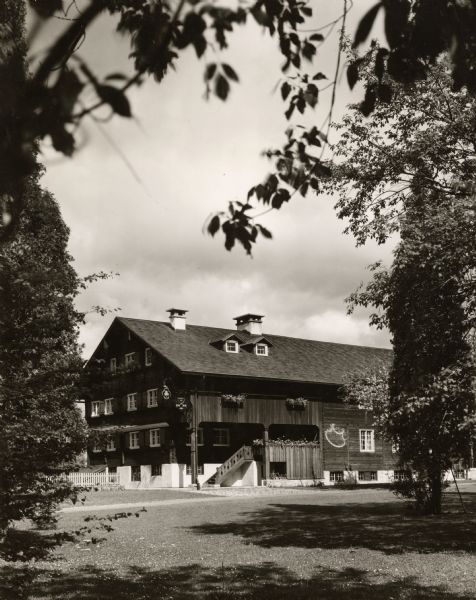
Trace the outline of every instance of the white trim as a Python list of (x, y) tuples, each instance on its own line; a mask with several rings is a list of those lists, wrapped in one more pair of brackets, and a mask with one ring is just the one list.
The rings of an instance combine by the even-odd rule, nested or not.
[[(360, 452), (371, 453), (375, 453), (375, 440), (374, 429), (359, 429), (359, 446)], [(370, 433), (370, 439), (369, 441), (367, 434)]]
[[(104, 413), (105, 415), (109, 415), (113, 414), (113, 408), (112, 404), (113, 398), (109, 398), (104, 400)], [(109, 406), (109, 411), (108, 409)]]
[(102, 411), (101, 410), (102, 401), (92, 401), (91, 404), (91, 417), (98, 417), (100, 416)]
[(158, 405), (158, 388), (154, 388), (152, 389), (148, 389), (146, 393), (147, 397), (147, 407), (150, 408), (157, 407)]
[[(161, 445), (161, 430), (159, 429), (150, 429), (149, 432), (149, 446), (152, 447), (160, 447)], [(154, 444), (153, 441), (153, 433), (156, 433), (155, 437), (157, 438), (156, 442)]]
[[(263, 343), (257, 343), (255, 347), (255, 354), (259, 356), (268, 356), (268, 345)], [(258, 348), (260, 348), (264, 349), (264, 352), (258, 352)]]
[[(133, 431), (128, 433), (128, 441), (129, 439), (128, 448), (131, 449), (136, 449), (140, 448), (139, 439), (139, 432), (137, 431)], [(132, 444), (132, 439), (134, 439), (136, 443)], [(135, 437), (133, 438), (133, 436), (137, 436)]]
[[(239, 345), (237, 341), (235, 340), (227, 340), (225, 343), (225, 351), (228, 353), (239, 353)], [(229, 348), (229, 343), (231, 346), (232, 344), (234, 349)]]
[[(127, 394), (127, 410), (128, 412), (132, 412), (137, 410), (137, 393), (129, 393), (131, 394)], [(133, 406), (131, 401), (133, 398)]]
[(124, 363), (126, 367), (131, 365), (135, 363), (135, 352), (131, 352), (133, 353), (129, 353), (125, 354)]

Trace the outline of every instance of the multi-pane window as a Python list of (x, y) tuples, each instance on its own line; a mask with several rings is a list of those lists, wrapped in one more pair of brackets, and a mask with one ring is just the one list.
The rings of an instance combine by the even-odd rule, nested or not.
[(111, 373), (116, 373), (117, 367), (117, 360), (115, 357), (110, 359), (110, 365), (109, 363)]
[(145, 351), (145, 366), (151, 366), (152, 364), (152, 353), (151, 348), (146, 348)]
[(152, 465), (151, 466), (151, 476), (161, 476), (162, 474), (162, 465), (160, 464), (154, 464)]
[(137, 410), (137, 395), (136, 393), (132, 393), (127, 395), (127, 411), (133, 411)]
[(229, 429), (225, 428), (213, 428), (213, 446), (229, 446)]
[(161, 440), (160, 429), (151, 429), (149, 432), (149, 445), (152, 447), (157, 447), (161, 445)]
[(139, 447), (139, 432), (130, 432), (129, 435), (129, 448), (134, 449), (140, 448)]
[(106, 450), (109, 451), (115, 451), (116, 449), (115, 440), (113, 436), (109, 436), (106, 443)]
[(135, 353), (133, 352), (125, 355), (125, 365), (126, 367), (131, 366), (135, 363)]
[(267, 356), (268, 354), (268, 346), (265, 344), (257, 344), (256, 347), (256, 354), (258, 355)]
[(92, 448), (92, 450), (94, 453), (98, 453), (102, 451), (102, 449), (99, 443), (95, 442)]
[(394, 481), (404, 481), (408, 479), (409, 479), (410, 475), (408, 471), (406, 470), (395, 470), (394, 473), (394, 478), (393, 476)]
[(358, 473), (358, 477), (359, 481), (377, 481), (377, 471), (359, 471)]
[(233, 353), (238, 353), (238, 343), (235, 341), (227, 341), (225, 346), (226, 352)]
[(102, 402), (100, 401), (93, 401), (91, 404), (91, 417), (95, 417), (99, 416), (102, 412)]
[[(204, 444), (204, 432), (202, 428), (197, 428), (196, 432), (197, 438), (197, 445), (199, 446), (203, 446)], [(190, 446), (191, 444), (191, 431), (189, 431), (187, 435), (187, 443), (186, 445)]]
[(108, 415), (113, 413), (113, 409), (112, 400), (114, 399), (105, 399), (104, 402), (104, 414)]
[(374, 437), (374, 430), (370, 429), (359, 429), (360, 445), (360, 452), (375, 452)]
[[(204, 466), (202, 465), (197, 465), (197, 474), (199, 475), (203, 475), (204, 473)], [(192, 470), (191, 465), (187, 465), (186, 468), (186, 473), (187, 475), (191, 475), (192, 474)]]
[(330, 473), (329, 478), (331, 482), (340, 482), (344, 481), (344, 475), (343, 471), (330, 471)]
[(158, 404), (158, 390), (156, 387), (155, 389), (151, 389), (147, 390), (147, 405), (149, 408), (152, 407), (156, 407)]

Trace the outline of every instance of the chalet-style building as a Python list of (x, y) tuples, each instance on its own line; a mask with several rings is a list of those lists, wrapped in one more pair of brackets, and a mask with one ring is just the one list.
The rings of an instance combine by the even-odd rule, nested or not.
[(311, 485), (320, 481), (329, 484), (351, 477), (361, 483), (387, 482), (401, 475), (395, 470), (396, 458), (391, 447), (375, 434), (370, 413), (344, 404), (339, 397), (339, 387), (348, 373), (364, 370), (377, 362), (389, 362), (391, 350), (323, 342), (273, 335), (262, 332), (262, 316), (250, 314), (237, 317), (235, 330), (186, 324), (186, 310), (169, 309), (170, 322), (123, 318), (116, 318), (86, 366), (89, 378), (86, 417), (89, 424), (97, 433), (97, 440), (88, 452), (90, 466), (104, 465), (118, 472), (121, 483), (127, 487), (182, 487), (192, 485)]

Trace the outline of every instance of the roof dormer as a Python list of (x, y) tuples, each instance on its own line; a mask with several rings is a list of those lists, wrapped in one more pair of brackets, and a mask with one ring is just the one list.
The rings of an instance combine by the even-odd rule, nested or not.
[(273, 345), (266, 337), (262, 336), (257, 336), (252, 338), (241, 344), (242, 348), (259, 356), (268, 356), (270, 347)]
[(233, 333), (229, 333), (231, 334), (225, 335), (224, 337), (208, 342), (212, 345), (218, 348), (223, 350), (228, 353), (240, 353), (240, 348), (241, 340), (238, 336)]

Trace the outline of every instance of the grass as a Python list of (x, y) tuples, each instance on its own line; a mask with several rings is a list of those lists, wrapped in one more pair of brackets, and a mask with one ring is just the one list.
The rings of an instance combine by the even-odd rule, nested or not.
[[(112, 521), (114, 529), (102, 544), (92, 544), (90, 535), (79, 542), (67, 543), (57, 548), (49, 558), (39, 555), (36, 561), (3, 563), (0, 575), (0, 597), (4, 600), (251, 600), (314, 600), (468, 600), (476, 598), (476, 485), (461, 489), (470, 514), (462, 514), (455, 492), (446, 493), (446, 513), (441, 517), (418, 518), (386, 490), (319, 491), (283, 496), (226, 498), (209, 502), (194, 502), (194, 493), (187, 504), (155, 506), (125, 520)], [(84, 514), (63, 514), (59, 525), (67, 534), (83, 524)], [(30, 544), (35, 545), (33, 532), (22, 532), (33, 537)]]
[[(108, 489), (110, 490), (92, 490), (80, 494), (77, 504), (86, 506), (93, 505), (103, 505), (125, 503), (132, 503), (144, 501), (163, 500), (172, 500), (193, 497), (203, 497), (202, 493), (190, 491), (167, 489), (131, 490), (118, 489), (116, 490)], [(69, 501), (64, 503), (64, 506), (72, 506), (74, 505)]]

